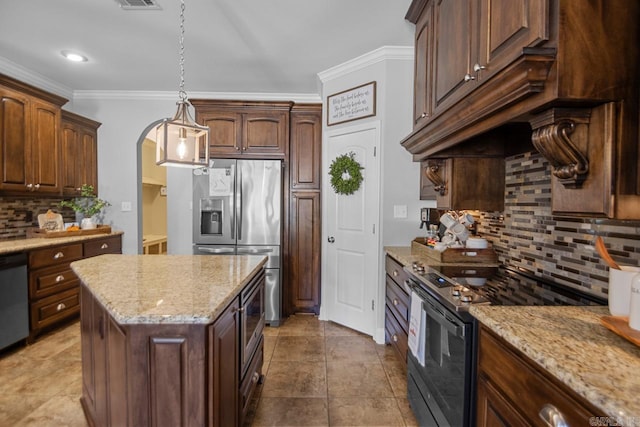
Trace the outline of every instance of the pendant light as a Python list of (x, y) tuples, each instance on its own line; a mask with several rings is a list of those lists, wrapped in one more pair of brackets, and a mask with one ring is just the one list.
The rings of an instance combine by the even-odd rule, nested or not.
[(180, 79), (179, 100), (177, 104), (177, 112), (173, 118), (165, 118), (156, 128), (156, 164), (164, 166), (196, 167), (207, 167), (209, 162), (209, 128), (196, 123), (190, 115), (189, 109), (191, 105), (187, 99), (187, 95), (184, 89), (184, 20), (185, 2), (182, 0), (180, 18)]

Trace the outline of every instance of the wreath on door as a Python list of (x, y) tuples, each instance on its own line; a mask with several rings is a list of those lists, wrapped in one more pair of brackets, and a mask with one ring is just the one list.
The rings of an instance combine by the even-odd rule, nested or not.
[(363, 168), (355, 159), (354, 161), (355, 153), (351, 152), (337, 157), (330, 166), (329, 173), (331, 177), (331, 185), (337, 194), (351, 195), (359, 189), (363, 178), (361, 171)]

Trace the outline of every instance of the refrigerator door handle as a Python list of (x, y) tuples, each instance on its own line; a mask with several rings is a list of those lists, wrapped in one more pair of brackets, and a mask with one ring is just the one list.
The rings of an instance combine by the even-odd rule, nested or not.
[(239, 253), (237, 254), (249, 254), (253, 255), (262, 254), (269, 254), (274, 252), (274, 250), (272, 249), (250, 249), (238, 248), (237, 252)]
[[(229, 199), (230, 201), (230, 210), (231, 216), (230, 214), (231, 224), (231, 239), (235, 240), (235, 224), (236, 220), (235, 215), (235, 206), (234, 208), (235, 201), (234, 199), (235, 195), (233, 192), (232, 195)], [(232, 189), (235, 187), (235, 168), (234, 165), (230, 165), (231, 173), (232, 178), (233, 176), (234, 182), (231, 183)]]
[(215, 254), (234, 254), (234, 248), (212, 248), (200, 246), (197, 246), (197, 250), (201, 252)]
[(238, 216), (237, 220), (238, 224), (238, 241), (242, 240), (242, 235), (243, 213), (243, 179), (242, 170), (238, 167), (239, 183), (237, 192), (238, 196), (237, 200), (238, 206)]

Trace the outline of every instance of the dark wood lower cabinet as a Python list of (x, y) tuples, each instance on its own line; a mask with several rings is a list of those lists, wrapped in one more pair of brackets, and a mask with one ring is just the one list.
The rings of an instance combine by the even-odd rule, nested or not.
[(600, 412), (595, 407), (541, 368), (519, 351), (485, 327), (481, 325), (479, 338), (477, 397), (477, 426), (500, 426), (543, 425), (542, 417), (553, 418), (557, 421), (564, 420), (565, 424), (555, 424), (574, 426), (589, 425), (590, 417), (596, 416)]
[[(262, 376), (263, 344), (262, 329), (244, 375), (241, 371), (240, 332), (243, 311), (246, 307), (241, 306), (239, 296), (233, 299), (218, 318), (212, 324), (123, 324), (116, 322), (83, 284), (80, 288), (83, 389), (81, 401), (88, 423), (92, 426), (242, 426), (258, 382)], [(257, 275), (264, 288), (264, 273)]]

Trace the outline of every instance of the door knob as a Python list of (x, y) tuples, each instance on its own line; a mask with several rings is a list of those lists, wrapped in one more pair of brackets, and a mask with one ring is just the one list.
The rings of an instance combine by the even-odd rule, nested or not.
[(333, 236), (329, 236), (331, 237), (328, 237), (328, 241), (329, 243), (333, 243), (335, 242), (335, 238)]

